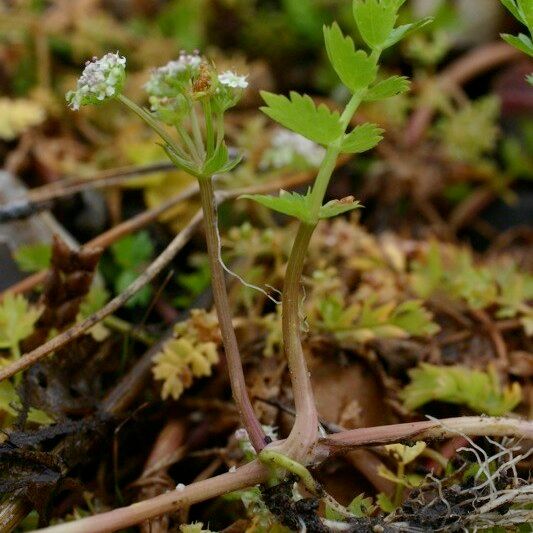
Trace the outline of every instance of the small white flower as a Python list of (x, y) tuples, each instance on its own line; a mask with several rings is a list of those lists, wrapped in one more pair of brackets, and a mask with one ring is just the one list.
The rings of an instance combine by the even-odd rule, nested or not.
[(244, 89), (248, 87), (247, 76), (241, 76), (231, 71), (227, 71), (217, 76), (221, 84), (233, 88), (237, 88)]
[(188, 72), (193, 73), (197, 71), (202, 62), (202, 58), (197, 51), (191, 54), (182, 51), (177, 59), (169, 62), (163, 66), (153, 70), (150, 78), (143, 88), (150, 94), (159, 95), (168, 92), (168, 87), (167, 82), (179, 78)]
[(90, 104), (101, 102), (118, 94), (122, 89), (125, 78), (125, 73), (126, 59), (117, 53), (107, 53), (100, 59), (95, 57), (90, 61), (88, 61), (77, 83), (77, 87), (76, 91), (70, 91), (66, 96), (68, 102), (73, 110), (78, 110), (80, 106)]

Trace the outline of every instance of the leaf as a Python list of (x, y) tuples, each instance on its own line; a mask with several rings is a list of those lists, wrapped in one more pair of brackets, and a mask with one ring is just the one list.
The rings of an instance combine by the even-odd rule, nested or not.
[(280, 189), (279, 196), (265, 195), (243, 195), (239, 198), (252, 200), (270, 209), (298, 219), (303, 222), (312, 223), (310, 212), (310, 207), (309, 203), (310, 197), (309, 192), (304, 196), (295, 192), (288, 192)]
[(531, 38), (524, 34), (521, 33), (517, 36), (506, 34), (501, 34), (502, 39), (503, 39), (509, 44), (520, 50), (529, 56), (533, 56), (533, 42)]
[(146, 262), (150, 260), (154, 252), (154, 248), (148, 232), (146, 231), (141, 231), (135, 234), (126, 236), (115, 243), (111, 246), (111, 252), (116, 263), (124, 269), (133, 269), (141, 266)]
[[(115, 292), (119, 294), (125, 291), (137, 278), (139, 274), (134, 270), (127, 269), (122, 271), (116, 278), (114, 284)], [(143, 287), (138, 291), (126, 302), (125, 307), (132, 308), (138, 306), (144, 306), (148, 304), (152, 296), (153, 291), (151, 286), (149, 285)]]
[(393, 512), (396, 508), (396, 507), (389, 497), (384, 493), (379, 493), (376, 498), (378, 504), (382, 511), (389, 513)]
[(432, 321), (432, 316), (423, 306), (422, 300), (409, 300), (398, 305), (395, 309), (390, 320), (391, 324), (398, 327), (413, 336), (431, 336), (436, 334), (441, 328)]
[(356, 51), (353, 40), (349, 37), (343, 35), (341, 30), (337, 23), (333, 23), (332, 27), (324, 26), (324, 34), (327, 53), (330, 61), (335, 71), (344, 85), (354, 92), (360, 91), (366, 89), (375, 79), (377, 72), (377, 66), (374, 62), (364, 51), (360, 50)]
[(361, 518), (367, 516), (371, 516), (374, 512), (376, 510), (376, 506), (373, 505), (373, 501), (371, 497), (364, 498), (364, 492), (355, 497), (349, 505), (348, 510), (357, 517)]
[(517, 4), (516, 5), (516, 0), (501, 0), (502, 4), (510, 11), (515, 18), (524, 24), (526, 24), (526, 22), (523, 18), (519, 8)]
[(263, 91), (261, 94), (268, 107), (260, 108), (265, 114), (285, 127), (319, 144), (328, 145), (340, 137), (344, 133), (339, 114), (330, 110), (323, 104), (316, 106), (312, 99), (307, 95), (301, 95), (295, 92), (290, 92), (290, 99), (284, 96), (278, 95)]
[(362, 38), (370, 48), (380, 50), (386, 47), (386, 44), (394, 28), (397, 18), (397, 13), (400, 3), (393, 0), (354, 0), (353, 7), (354, 16), (357, 26)]
[(417, 441), (414, 446), (410, 446), (402, 444), (396, 444), (386, 445), (385, 448), (394, 458), (398, 462), (406, 465), (410, 463), (416, 459), (426, 448), (426, 443), (422, 441)]
[(384, 48), (387, 48), (392, 46), (407, 36), (416, 31), (429, 24), (433, 21), (433, 17), (426, 17), (415, 22), (403, 25), (393, 29), (385, 43)]
[(25, 245), (20, 246), (15, 252), (13, 256), (20, 270), (24, 272), (36, 272), (47, 269), (49, 268), (52, 254), (52, 249), (50, 244), (42, 243), (35, 243), (37, 244)]
[(533, 31), (533, 2), (530, 0), (517, 0), (518, 5), (524, 18), (521, 19), (531, 32)]
[(407, 77), (401, 76), (393, 76), (377, 83), (369, 89), (364, 98), (365, 101), (376, 101), (388, 98), (402, 94), (406, 92), (410, 89), (410, 82)]
[[(4, 412), (11, 416), (16, 417), (19, 413), (19, 409), (22, 409), (19, 396), (13, 384), (9, 380), (0, 381), (0, 413)], [(28, 421), (44, 425), (51, 424), (53, 421), (45, 412), (31, 407), (28, 413)]]
[(0, 349), (8, 349), (17, 352), (19, 343), (30, 335), (34, 330), (35, 325), (40, 317), (42, 310), (35, 307), (31, 307), (25, 298), (21, 295), (14, 295), (7, 293), (0, 303)]
[(154, 379), (163, 381), (161, 395), (163, 400), (171, 396), (175, 401), (180, 397), (184, 390), (192, 385), (194, 377), (206, 377), (211, 375), (213, 366), (219, 362), (218, 347), (221, 342), (217, 318), (203, 310), (193, 310), (189, 319), (174, 325), (174, 337), (164, 343), (163, 347), (153, 358), (154, 365), (152, 369)]
[(240, 156), (230, 161), (228, 150), (224, 141), (217, 148), (212, 156), (205, 164), (202, 170), (203, 176), (211, 176), (215, 174), (221, 174), (229, 172), (241, 162), (242, 157)]
[(490, 367), (488, 372), (473, 370), (460, 366), (452, 366), (446, 367), (422, 363), (419, 367), (408, 371), (412, 382), (401, 391), (400, 396), (403, 400), (405, 409), (414, 410), (432, 401), (439, 401), (467, 406), (476, 412), (493, 416), (502, 416), (510, 412), (520, 403), (522, 396), (520, 385), (516, 382), (505, 388), (501, 387), (496, 370)]
[(359, 209), (361, 206), (360, 202), (356, 201), (353, 196), (349, 196), (339, 200), (333, 200), (328, 202), (320, 208), (319, 213), (319, 218), (322, 219), (330, 218), (338, 215), (352, 210)]
[(341, 147), (341, 151), (345, 153), (362, 153), (375, 147), (383, 138), (383, 130), (374, 124), (366, 123), (353, 129), (349, 134), (345, 135)]

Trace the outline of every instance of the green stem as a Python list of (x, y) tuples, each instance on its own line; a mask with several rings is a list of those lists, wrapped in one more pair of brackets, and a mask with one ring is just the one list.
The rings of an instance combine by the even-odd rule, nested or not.
[[(404, 490), (404, 486), (400, 483), (397, 483), (395, 488), (394, 501), (394, 506), (399, 507), (402, 503)], [(397, 474), (398, 479), (403, 479), (405, 472), (405, 467), (403, 463), (398, 463)]]
[(192, 130), (196, 148), (202, 160), (205, 158), (205, 152), (204, 143), (201, 131), (200, 126), (196, 112), (195, 106), (193, 106), (190, 113)]
[[(315, 228), (319, 220), (319, 213), (340, 152), (344, 134), (327, 148), (311, 193), (311, 203), (310, 207), (312, 224), (301, 223), (288, 261), (282, 297), (282, 324), (284, 348), (288, 362), (292, 383), (296, 411), (294, 427), (283, 447), (283, 452), (293, 459), (297, 458), (302, 462), (306, 461), (306, 457), (316, 440), (318, 419), (312, 386), (301, 343), (299, 306), (300, 298), (300, 281), (308, 246)], [(353, 95), (340, 118), (344, 133), (363, 98), (364, 90)]]
[(163, 141), (169, 145), (179, 154), (181, 151), (179, 147), (175, 142), (175, 141), (160, 125), (149, 112), (139, 106), (123, 94), (118, 94), (117, 99), (125, 105), (132, 111), (135, 113), (144, 121), (160, 136)]
[(197, 147), (188, 132), (181, 126), (177, 126), (177, 130), (180, 137), (184, 143), (187, 147), (191, 156), (198, 167), (202, 166), (201, 165), (201, 157)]
[[(328, 146), (326, 153), (322, 162), (316, 179), (311, 192), (311, 213), (312, 219), (316, 224), (319, 220), (318, 216), (321, 207), (338, 158), (341, 151), (342, 135), (337, 141)], [(353, 95), (340, 118), (344, 132), (347, 128), (361, 102), (364, 92), (358, 92)]]
[(215, 142), (213, 125), (212, 108), (209, 98), (205, 98), (201, 100), (204, 113), (205, 125), (206, 129), (207, 149), (207, 158), (210, 158), (214, 151)]
[(212, 285), (213, 296), (217, 313), (226, 356), (228, 370), (232, 391), (240, 416), (254, 448), (258, 453), (265, 447), (265, 434), (253, 410), (247, 391), (240, 355), (231, 315), (224, 274), (220, 258), (220, 243), (218, 226), (216, 202), (211, 177), (199, 179), (200, 195), (204, 217), (204, 222)]

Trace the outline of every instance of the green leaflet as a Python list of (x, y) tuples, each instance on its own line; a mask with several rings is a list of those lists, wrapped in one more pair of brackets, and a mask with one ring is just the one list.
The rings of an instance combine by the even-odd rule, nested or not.
[(393, 76), (377, 83), (369, 89), (364, 98), (365, 101), (376, 101), (399, 95), (406, 92), (410, 89), (410, 82), (408, 78), (404, 76)]
[(371, 58), (362, 50), (355, 50), (354, 42), (350, 37), (344, 36), (336, 22), (330, 27), (324, 25), (324, 35), (326, 48), (329, 59), (335, 71), (344, 85), (354, 92), (360, 91), (366, 89), (375, 79), (377, 72), (377, 66)]
[(392, 46), (410, 34), (432, 22), (432, 17), (427, 17), (412, 23), (406, 24), (392, 30), (384, 45), (384, 49)]
[(502, 4), (512, 13), (515, 18), (524, 24), (526, 24), (525, 20), (523, 18), (519, 8), (516, 2), (516, 0), (501, 0)]
[[(242, 195), (240, 198), (252, 200), (268, 208), (286, 215), (294, 217), (305, 223), (314, 224), (316, 221), (312, 219), (311, 215), (310, 198), (310, 189), (305, 196), (294, 192), (288, 192), (281, 189), (279, 196), (263, 195)], [(360, 208), (361, 204), (352, 197), (348, 197), (340, 200), (333, 200), (327, 203), (320, 208), (318, 218), (323, 219), (330, 218), (349, 211)]]
[(382, 139), (383, 130), (374, 124), (366, 123), (355, 128), (348, 134), (344, 138), (341, 147), (341, 151), (345, 153), (361, 153), (371, 149), (377, 145)]
[(319, 213), (319, 218), (322, 219), (331, 218), (340, 214), (353, 210), (358, 209), (362, 207), (359, 202), (354, 200), (353, 196), (350, 196), (340, 200), (332, 200), (328, 202), (320, 208)]
[(373, 49), (381, 50), (386, 47), (386, 43), (392, 32), (397, 19), (397, 11), (402, 3), (394, 0), (354, 0), (353, 7), (354, 16), (357, 26), (362, 38), (369, 47)]
[(533, 2), (530, 0), (516, 0), (523, 18), (520, 19), (532, 32), (533, 28)]
[(240, 156), (233, 160), (230, 160), (228, 150), (224, 141), (216, 149), (211, 158), (207, 161), (202, 169), (202, 174), (205, 176), (211, 176), (215, 174), (221, 174), (229, 172), (239, 164), (242, 158)]
[(294, 217), (305, 223), (313, 223), (310, 214), (310, 203), (309, 205), (310, 196), (309, 192), (304, 196), (297, 193), (280, 190), (279, 196), (265, 195), (242, 195), (240, 198), (252, 200), (268, 208), (286, 215)]
[(312, 99), (306, 95), (301, 95), (295, 92), (290, 92), (290, 98), (263, 91), (261, 95), (268, 106), (260, 108), (265, 114), (283, 126), (319, 144), (327, 145), (338, 139), (343, 132), (339, 114), (330, 110), (323, 104), (316, 106)]
[(520, 33), (517, 37), (509, 34), (502, 34), (501, 37), (509, 44), (513, 46), (528, 55), (533, 57), (533, 40), (525, 34)]

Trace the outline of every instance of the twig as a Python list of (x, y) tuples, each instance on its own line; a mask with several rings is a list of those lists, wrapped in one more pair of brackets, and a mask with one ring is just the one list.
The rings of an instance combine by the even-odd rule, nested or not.
[[(155, 220), (167, 211), (179, 203), (186, 200), (195, 195), (199, 191), (198, 184), (195, 183), (167, 201), (154, 208), (147, 210), (116, 226), (87, 242), (85, 246), (106, 248), (124, 236), (139, 230)], [(304, 184), (314, 176), (312, 172), (306, 171), (281, 177), (277, 180), (258, 184), (253, 186), (231, 191), (217, 191), (216, 196), (218, 200), (223, 201), (245, 194), (255, 194), (267, 192), (282, 188), (288, 189)], [(17, 294), (27, 292), (45, 280), (49, 271), (45, 270), (32, 275), (13, 285), (0, 294), (0, 301), (6, 293)], [(342, 158), (338, 164), (344, 164), (350, 158)]]
[[(145, 211), (121, 223), (91, 240), (86, 243), (83, 247), (95, 247), (106, 248), (126, 235), (130, 234), (144, 227), (155, 220), (164, 213), (179, 203), (188, 199), (198, 192), (198, 186), (194, 184), (173, 197), (154, 208)], [(10, 287), (0, 294), (0, 300), (6, 293), (17, 294), (26, 292), (30, 290), (40, 283), (44, 282), (49, 271), (43, 270), (24, 279), (20, 282)]]
[(48, 185), (29, 190), (26, 196), (0, 206), (0, 223), (26, 218), (47, 209), (51, 208), (56, 200), (76, 194), (85, 190), (103, 189), (121, 186), (128, 183), (132, 180), (144, 175), (164, 170), (176, 170), (171, 162), (160, 162), (138, 167), (127, 167), (101, 172), (90, 178), (82, 178), (74, 180), (62, 180), (56, 184)]
[[(40, 530), (49, 533), (102, 533), (112, 531), (134, 525), (159, 515), (237, 490), (267, 481), (269, 473), (257, 460), (238, 468), (235, 472), (220, 475), (210, 479), (189, 485), (180, 491), (175, 491), (135, 504), (73, 522), (67, 523)], [(361, 446), (371, 446), (406, 441), (454, 437), (458, 431), (471, 436), (483, 436), (488, 435), (533, 438), (533, 423), (510, 418), (462, 417), (439, 421), (421, 422), (357, 429), (337, 434), (320, 440), (314, 451), (314, 461), (318, 462), (323, 460), (333, 453)]]
[(80, 323), (75, 325), (29, 353), (24, 354), (21, 358), (0, 370), (0, 382), (31, 366), (42, 358), (75, 340), (104, 318), (116, 311), (138, 291), (154, 279), (161, 271), (175, 256), (188, 241), (191, 235), (202, 218), (200, 210), (194, 216), (185, 228), (181, 231), (158, 257), (142, 274), (119, 295), (112, 300), (101, 309)]
[(373, 446), (389, 444), (401, 441), (429, 440), (446, 438), (456, 436), (458, 432), (471, 436), (512, 436), (520, 438), (533, 438), (533, 422), (510, 418), (495, 418), (481, 416), (477, 417), (462, 417), (447, 419), (440, 421), (425, 421), (351, 430), (326, 437), (319, 441), (318, 446), (324, 449), (334, 453), (360, 446)]
[(269, 475), (268, 471), (259, 461), (254, 461), (234, 471), (230, 472), (187, 486), (181, 491), (176, 490), (145, 501), (77, 521), (46, 528), (40, 531), (51, 533), (103, 533), (128, 527), (177, 509), (195, 504), (221, 495), (266, 481)]

